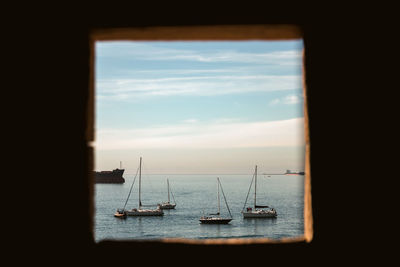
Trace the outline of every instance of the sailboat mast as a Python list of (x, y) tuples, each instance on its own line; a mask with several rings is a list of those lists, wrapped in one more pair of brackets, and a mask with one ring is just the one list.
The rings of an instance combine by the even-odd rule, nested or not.
[(220, 201), (219, 186), (219, 179), (217, 176), (217, 184), (218, 198), (218, 215), (220, 215)]
[(140, 157), (140, 161), (139, 174), (139, 210), (141, 206), (141, 169), (142, 161), (142, 157)]
[(169, 181), (167, 178), (167, 182), (168, 194), (168, 203), (170, 203), (170, 194), (169, 185)]
[(220, 182), (219, 178), (216, 179), (218, 179), (218, 183), (220, 184), (222, 194), (223, 194), (224, 199), (226, 206), (231, 218), (232, 218), (232, 216), (227, 202), (223, 189), (222, 184)]
[(256, 195), (257, 181), (257, 164), (255, 167), (255, 185), (254, 200), (254, 209), (256, 209)]

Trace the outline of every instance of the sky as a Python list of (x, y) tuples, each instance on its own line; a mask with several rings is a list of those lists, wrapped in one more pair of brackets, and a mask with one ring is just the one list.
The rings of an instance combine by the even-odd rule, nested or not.
[(95, 170), (110, 170), (119, 167), (121, 162), (127, 174), (136, 172), (141, 156), (151, 174), (251, 174), (256, 164), (261, 171), (267, 173), (283, 173), (287, 169), (303, 171), (305, 147), (304, 138), (304, 122), (302, 80), (302, 56), (303, 44), (301, 40), (283, 41), (161, 42), (104, 41), (97, 42), (95, 48), (95, 129)]

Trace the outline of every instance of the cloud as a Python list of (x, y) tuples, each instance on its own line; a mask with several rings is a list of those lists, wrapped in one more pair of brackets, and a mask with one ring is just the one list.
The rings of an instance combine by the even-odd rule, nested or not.
[(96, 149), (102, 150), (106, 150), (146, 149), (155, 148), (159, 149), (168, 148), (182, 149), (187, 148), (194, 148), (198, 149), (207, 148), (236, 148), (259, 147), (294, 146), (299, 146), (304, 145), (304, 118), (296, 118), (287, 120), (275, 121), (245, 122), (230, 122), (227, 120), (219, 120), (219, 123), (215, 122), (203, 123), (196, 121), (196, 123), (185, 123), (176, 125), (136, 129), (106, 129), (97, 131), (97, 139), (95, 143)]
[(255, 67), (251, 68), (252, 67), (233, 67), (231, 68), (224, 68), (220, 69), (216, 68), (200, 69), (192, 68), (194, 69), (160, 69), (142, 70), (144, 69), (136, 70), (124, 70), (124, 74), (131, 76), (133, 75), (140, 76), (144, 77), (146, 75), (171, 77), (173, 75), (186, 75), (190, 74), (195, 75), (207, 74), (234, 73), (242, 73), (250, 71), (256, 69)]
[(279, 91), (284, 90), (293, 90), (301, 88), (301, 75), (244, 75), (240, 76), (226, 75), (221, 76), (203, 76), (199, 77), (195, 76), (175, 78), (128, 79), (99, 79), (96, 84), (97, 96), (101, 96), (101, 99), (118, 100), (148, 96), (193, 95), (196, 96), (207, 96), (253, 92)]
[(283, 100), (283, 103), (286, 104), (290, 105), (292, 104), (296, 104), (301, 102), (301, 98), (297, 95), (288, 95), (290, 96), (286, 96)]
[(96, 42), (96, 57), (100, 59), (105, 58), (117, 58), (145, 60), (155, 60), (164, 61), (173, 60), (201, 62), (231, 62), (244, 63), (263, 64), (286, 65), (301, 65), (302, 52), (299, 50), (290, 50), (259, 53), (253, 52), (241, 52), (234, 50), (204, 50), (182, 49), (176, 49), (164, 47), (154, 44), (150, 44), (142, 42)]
[(142, 42), (96, 42), (96, 58), (123, 58), (147, 60), (179, 60), (205, 62), (229, 62), (252, 63), (287, 64), (301, 64), (302, 51), (298, 50), (292, 50), (257, 53), (242, 52), (234, 50), (217, 50), (219, 49), (207, 50), (177, 49), (169, 48)]
[[(186, 95), (197, 96), (207, 96), (253, 92), (261, 92), (283, 90), (294, 90), (302, 87), (301, 72), (297, 67), (288, 69), (286, 65), (301, 65), (302, 54), (300, 50), (292, 50), (268, 52), (245, 52), (234, 50), (217, 50), (189, 49), (185, 48), (177, 49), (160, 46), (156, 43), (136, 42), (97, 42), (96, 47), (96, 63), (100, 67), (96, 77), (96, 94), (102, 101), (123, 100), (133, 100), (141, 97)], [(176, 69), (164, 68), (152, 70), (146, 69), (149, 65), (160, 67), (159, 61), (185, 61), (189, 63), (194, 62), (221, 63), (238, 63), (236, 64), (206, 64), (207, 69), (202, 69), (203, 65), (193, 64), (193, 69), (187, 63), (185, 69)], [(103, 59), (123, 60), (124, 64), (120, 65)], [(137, 60), (149, 61), (145, 68), (135, 69), (144, 63)], [(278, 73), (282, 74), (295, 73), (295, 75), (270, 75)], [(132, 65), (125, 62), (139, 62)]]
[(281, 65), (301, 65), (301, 51), (294, 50), (290, 51), (281, 51), (265, 53), (254, 53), (231, 51), (213, 51), (209, 52), (189, 51), (185, 51), (182, 53), (176, 53), (170, 54), (168, 53), (156, 56), (152, 55), (148, 55), (142, 58), (144, 59), (151, 60), (184, 60), (188, 61), (211, 62), (225, 62), (248, 63), (268, 64)]
[(186, 123), (193, 124), (191, 123), (196, 123), (199, 121), (196, 119), (188, 119), (184, 120), (181, 122)]
[(270, 105), (275, 105), (280, 104), (291, 105), (300, 103), (302, 101), (302, 97), (301, 97), (298, 95), (289, 95), (282, 98), (280, 98), (274, 99), (270, 101)]

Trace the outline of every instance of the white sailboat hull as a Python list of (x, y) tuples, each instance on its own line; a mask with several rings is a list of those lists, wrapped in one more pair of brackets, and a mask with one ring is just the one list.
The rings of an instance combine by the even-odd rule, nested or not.
[(244, 218), (275, 218), (277, 217), (277, 213), (273, 211), (258, 210), (256, 211), (250, 211), (242, 212)]
[(133, 210), (128, 210), (126, 211), (126, 215), (131, 216), (160, 216), (164, 215), (164, 212), (160, 209), (153, 210), (147, 209), (131, 209)]
[(176, 204), (166, 203), (162, 203), (161, 205), (160, 203), (160, 208), (163, 209), (175, 209)]

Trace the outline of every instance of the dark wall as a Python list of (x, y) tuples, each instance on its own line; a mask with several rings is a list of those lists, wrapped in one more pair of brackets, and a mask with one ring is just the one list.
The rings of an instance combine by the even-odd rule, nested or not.
[[(117, 264), (119, 258), (134, 257), (144, 253), (153, 260), (171, 263), (183, 262), (183, 256), (190, 256), (191, 263), (200, 263), (209, 261), (216, 256), (222, 261), (237, 262), (246, 262), (246, 257), (253, 255), (253, 259), (266, 258), (275, 263), (290, 263), (301, 264), (311, 261), (317, 263), (316, 255), (330, 257), (334, 251), (346, 255), (350, 253), (350, 246), (345, 236), (354, 224), (332, 215), (332, 211), (345, 202), (337, 193), (343, 189), (337, 177), (337, 157), (341, 152), (339, 139), (342, 135), (338, 125), (343, 112), (337, 110), (337, 103), (341, 98), (338, 89), (340, 83), (340, 92), (346, 91), (347, 85), (342, 80), (343, 68), (338, 68), (343, 55), (339, 52), (343, 47), (336, 35), (343, 25), (324, 20), (322, 15), (310, 18), (299, 9), (288, 12), (268, 6), (260, 7), (249, 4), (228, 9), (215, 9), (199, 2), (184, 10), (170, 6), (162, 7), (154, 11), (154, 7), (138, 5), (113, 9), (106, 6), (96, 7), (58, 7), (57, 11), (40, 13), (33, 24), (24, 21), (21, 54), (33, 56), (24, 62), (24, 66), (30, 66), (33, 72), (29, 87), (24, 87), (24, 96), (19, 105), (25, 107), (18, 113), (25, 123), (20, 128), (18, 138), (23, 144), (23, 150), (12, 156), (25, 159), (24, 168), (19, 168), (17, 193), (26, 196), (18, 205), (26, 208), (23, 216), (11, 223), (23, 230), (22, 238), (13, 239), (10, 244), (26, 252), (26, 258), (71, 263), (79, 261), (100, 263), (106, 261)], [(314, 235), (312, 243), (304, 243), (228, 246), (216, 246), (146, 243), (93, 244), (91, 234), (91, 220), (89, 211), (90, 193), (87, 177), (89, 152), (85, 143), (86, 107), (88, 98), (89, 56), (89, 33), (92, 29), (113, 27), (203, 25), (267, 24), (290, 23), (299, 25), (303, 29), (306, 53), (306, 76), (308, 87), (307, 98), (310, 124), (312, 200), (314, 220)], [(334, 257), (330, 262), (339, 260)]]

